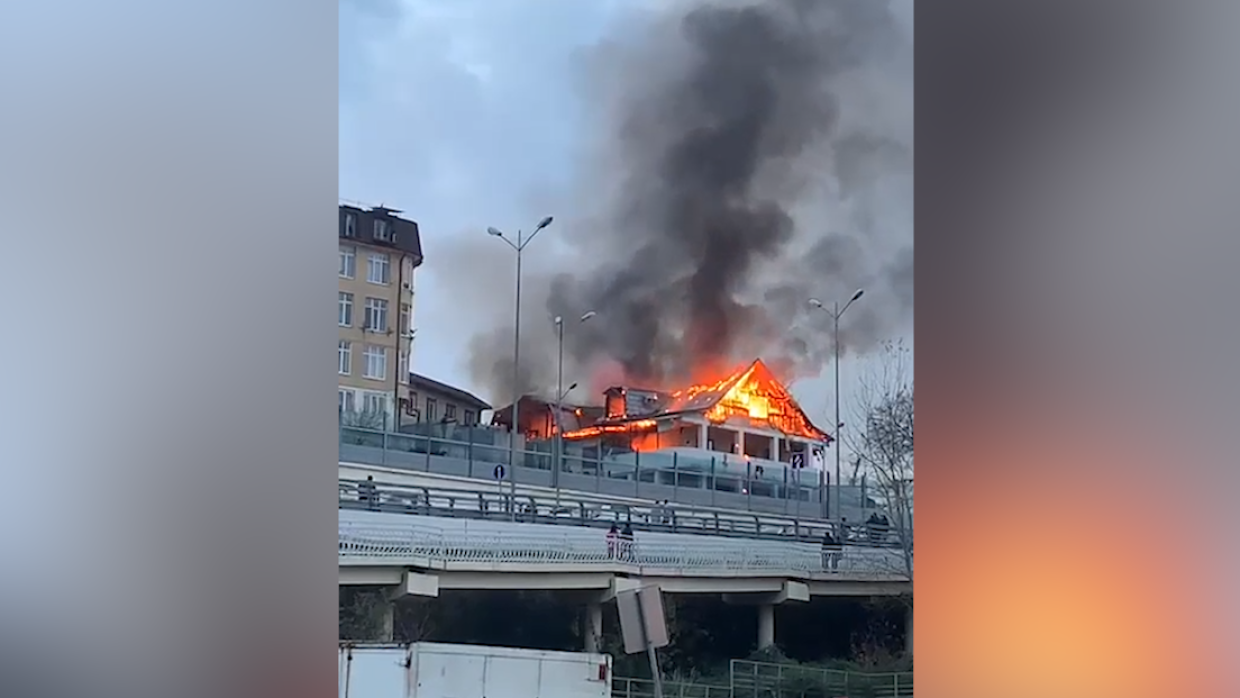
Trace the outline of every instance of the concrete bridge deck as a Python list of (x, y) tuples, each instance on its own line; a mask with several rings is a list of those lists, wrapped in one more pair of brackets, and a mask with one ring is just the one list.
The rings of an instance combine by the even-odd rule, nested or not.
[(344, 585), (387, 585), (412, 583), (408, 593), (418, 593), (422, 582), (428, 595), (436, 595), (438, 588), (513, 589), (613, 589), (616, 578), (641, 578), (648, 583), (656, 580), (669, 593), (780, 593), (789, 590), (787, 582), (795, 582), (791, 595), (876, 595), (908, 593), (912, 588), (900, 551), (853, 546), (846, 548), (836, 566), (828, 565), (820, 546), (809, 543), (754, 541), (646, 531), (636, 533), (632, 550), (611, 551), (603, 532), (596, 529), (341, 510), (339, 530), (340, 583)]

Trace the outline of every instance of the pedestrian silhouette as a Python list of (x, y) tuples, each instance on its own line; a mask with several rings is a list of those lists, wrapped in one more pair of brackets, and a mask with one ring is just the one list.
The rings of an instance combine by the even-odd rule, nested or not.
[(606, 535), (608, 559), (616, 559), (618, 551), (619, 535), (618, 527), (613, 523)]
[(358, 488), (359, 492), (359, 500), (368, 508), (374, 510), (378, 508), (378, 497), (376, 485), (375, 486), (373, 475), (369, 475), (365, 482), (361, 483)]
[(841, 547), (839, 541), (832, 535), (830, 531), (826, 531), (823, 537), (822, 546), (823, 564), (824, 570), (837, 571), (841, 552)]

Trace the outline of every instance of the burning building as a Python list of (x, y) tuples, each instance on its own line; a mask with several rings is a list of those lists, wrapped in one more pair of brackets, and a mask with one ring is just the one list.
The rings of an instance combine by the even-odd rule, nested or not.
[(692, 448), (787, 463), (793, 461), (793, 454), (802, 453), (802, 465), (812, 462), (814, 453), (832, 441), (832, 437), (814, 425), (790, 394), (760, 359), (718, 381), (671, 392), (615, 387), (606, 390), (602, 417), (587, 426), (571, 429), (567, 423), (563, 439), (585, 446), (637, 451)]
[[(556, 403), (531, 396), (523, 396), (519, 404), (520, 433), (528, 440), (535, 441), (549, 439), (554, 436), (556, 429)], [(578, 430), (603, 418), (605, 412), (601, 406), (591, 406), (562, 404), (559, 423), (566, 432)], [(512, 405), (494, 411), (491, 424), (506, 429), (511, 429)]]

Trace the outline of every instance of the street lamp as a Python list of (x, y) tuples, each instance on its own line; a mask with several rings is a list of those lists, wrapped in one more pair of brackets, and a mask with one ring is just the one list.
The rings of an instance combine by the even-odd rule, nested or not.
[(842, 424), (840, 417), (840, 363), (839, 320), (843, 313), (856, 301), (861, 298), (864, 293), (863, 289), (858, 289), (842, 307), (837, 300), (830, 309), (817, 299), (813, 298), (808, 300), (809, 305), (827, 313), (832, 317), (833, 327), (835, 400), (836, 445), (835, 450), (835, 515), (838, 523), (842, 523), (841, 478), (841, 464), (842, 442), (840, 436), (840, 428)]
[(487, 227), (487, 233), (502, 240), (516, 252), (516, 286), (515, 290), (513, 375), (514, 379), (513, 389), (514, 397), (512, 405), (510, 438), (509, 473), (513, 496), (513, 515), (515, 519), (515, 476), (517, 444), (517, 436), (519, 428), (519, 401), (521, 396), (520, 373), (519, 367), (520, 301), (522, 258), (522, 252), (540, 231), (552, 223), (554, 217), (548, 216), (540, 221), (527, 238), (519, 229), (515, 242), (496, 227)]
[[(574, 383), (566, 390), (562, 390), (563, 372), (564, 325), (563, 317), (556, 316), (554, 320), (557, 329), (558, 349), (555, 425), (556, 429), (555, 456), (553, 467), (553, 485), (558, 493), (563, 450), (562, 431), (562, 400), (578, 385)], [(594, 317), (597, 313), (593, 311), (588, 311), (579, 317), (579, 323), (583, 323)]]

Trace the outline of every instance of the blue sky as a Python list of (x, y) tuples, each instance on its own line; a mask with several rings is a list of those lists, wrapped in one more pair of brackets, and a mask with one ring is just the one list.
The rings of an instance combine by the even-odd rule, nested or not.
[[(511, 250), (484, 235), (488, 225), (511, 231), (552, 213), (558, 219), (527, 257), (527, 264), (555, 266), (557, 236), (571, 235), (566, 204), (587, 129), (579, 96), (583, 55), (609, 35), (616, 25), (652, 3), (626, 0), (340, 0), (339, 192), (342, 199), (397, 208), (420, 223), (426, 260), (417, 278), (415, 371), (481, 393), (482, 398), (500, 402), (471, 381), (464, 358), (469, 336), (490, 318), (511, 316), (511, 297), (483, 297), (469, 292), (471, 274), (511, 274)], [(821, 419), (830, 399), (830, 381), (802, 380), (793, 388), (807, 409)], [(474, 268), (465, 268), (455, 250), (464, 236), (476, 237), (483, 252)], [(848, 361), (844, 362), (846, 400), (851, 383)], [(538, 331), (523, 321), (523, 332)]]

